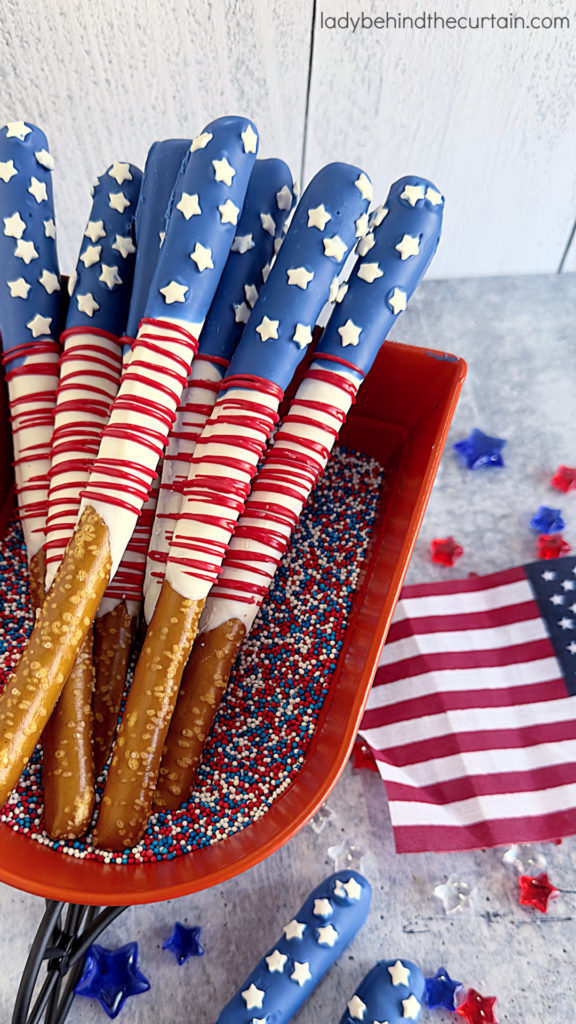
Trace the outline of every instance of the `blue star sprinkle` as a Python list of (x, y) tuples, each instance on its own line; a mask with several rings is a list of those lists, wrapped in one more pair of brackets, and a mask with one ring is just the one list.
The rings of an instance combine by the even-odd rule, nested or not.
[(540, 506), (535, 514), (530, 521), (530, 526), (540, 533), (548, 534), (560, 532), (565, 528), (566, 524), (562, 517), (561, 510), (550, 508), (546, 506)]
[(454, 444), (453, 447), (458, 453), (466, 464), (468, 469), (472, 470), (487, 466), (494, 466), (503, 467), (504, 463), (501, 452), (506, 443), (505, 439), (491, 437), (475, 427), (467, 438)]
[(462, 987), (462, 983), (451, 979), (445, 967), (439, 967), (434, 976), (425, 979), (426, 991), (426, 1003), (429, 1008), (443, 1007), (451, 1011), (455, 1011), (455, 994)]
[(199, 941), (201, 932), (201, 927), (194, 927), (188, 928), (179, 922), (175, 922), (171, 936), (163, 942), (162, 948), (171, 951), (175, 956), (179, 965), (183, 965), (189, 957), (204, 955), (204, 950)]
[(137, 942), (131, 942), (115, 950), (110, 950), (94, 943), (87, 952), (83, 973), (74, 990), (76, 995), (98, 999), (109, 1018), (113, 1019), (118, 1016), (127, 998), (148, 991), (150, 987), (150, 983), (137, 967), (138, 947)]

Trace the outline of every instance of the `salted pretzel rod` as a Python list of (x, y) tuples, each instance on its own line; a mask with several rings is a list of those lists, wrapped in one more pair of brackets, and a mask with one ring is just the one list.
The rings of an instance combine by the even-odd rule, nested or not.
[(13, 439), (17, 503), (25, 540), (33, 609), (40, 608), (44, 597), (44, 550), (51, 442), (60, 350), (58, 340), (61, 324), (61, 297), (51, 176), (54, 164), (44, 132), (34, 125), (20, 121), (7, 124), (0, 131), (0, 256), (3, 278), (0, 294), (0, 327)]
[[(96, 776), (100, 775), (109, 756), (116, 727), (131, 651), (136, 634), (142, 599), (144, 567), (156, 505), (159, 480), (153, 482), (118, 568), (100, 603), (94, 624), (94, 660), (95, 682), (92, 696), (94, 764)], [(121, 339), (125, 365), (129, 360), (132, 345), (145, 309), (149, 290), (160, 254), (168, 217), (171, 194), (190, 149), (191, 139), (171, 139), (153, 143), (148, 153), (135, 213), (134, 226), (136, 248), (134, 277), (124, 335)]]
[[(359, 169), (345, 164), (331, 164), (316, 175), (301, 201), (225, 375), (213, 412), (198, 440), (184, 491), (184, 498), (166, 564), (166, 573), (137, 666), (115, 745), (97, 821), (94, 843), (110, 850), (134, 846), (144, 831), (149, 817), (163, 745), (183, 670), (191, 649), (204, 601), (220, 570), (221, 563), (245, 501), (258, 462), (277, 419), (279, 403), (301, 357), (303, 347), (328, 296), (330, 282), (355, 242), (356, 222), (365, 214), (371, 192), (370, 182)], [(325, 201), (333, 211), (329, 231), (309, 227), (308, 207), (316, 207), (321, 218)]]
[(339, 287), (340, 297), (303, 379), (259, 471), (223, 563), (222, 571), (208, 596), (199, 626), (199, 633), (184, 674), (164, 750), (155, 800), (156, 807), (174, 809), (190, 796), (206, 739), (244, 636), (250, 631), (306, 502), (324, 468), (359, 387), (388, 334), (424, 274), (437, 247), (441, 231), (443, 199), (430, 181), (408, 176), (392, 185), (386, 204), (372, 213), (372, 230), (357, 243), (362, 254), (347, 284)]
[(185, 206), (190, 216), (171, 217), (143, 317), (87, 486), (82, 495), (78, 523), (20, 662), (0, 698), (0, 806), (4, 803), (32, 752), (34, 745), (53, 709), (95, 615), (104, 592), (120, 562), (149, 491), (197, 346), (197, 340), (233, 240), (234, 230), (222, 210), (241, 207), (256, 152), (258, 137), (251, 123), (244, 118), (228, 117), (213, 121), (193, 142), (182, 181), (190, 205)]
[[(134, 268), (132, 231), (142, 172), (129, 163), (115, 162), (99, 177), (92, 190), (93, 200), (76, 267), (69, 281), (70, 304), (61, 340), (63, 349), (55, 412), (46, 529), (46, 591), (50, 590), (76, 522), (81, 493), (88, 480), (119, 384), (122, 361), (120, 337), (125, 326)], [(91, 819), (94, 802), (94, 772), (91, 705), (94, 680), (91, 630), (89, 630), (42, 738), (43, 753), (44, 824), (50, 837), (73, 839), (85, 833)]]

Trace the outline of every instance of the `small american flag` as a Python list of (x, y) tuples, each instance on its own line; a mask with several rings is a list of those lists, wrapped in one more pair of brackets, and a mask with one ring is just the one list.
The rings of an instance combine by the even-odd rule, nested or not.
[(361, 735), (371, 748), (387, 791), (398, 852), (445, 851), (549, 840), (576, 833), (576, 558), (565, 557), (462, 580), (404, 587), (376, 675), (361, 727)]

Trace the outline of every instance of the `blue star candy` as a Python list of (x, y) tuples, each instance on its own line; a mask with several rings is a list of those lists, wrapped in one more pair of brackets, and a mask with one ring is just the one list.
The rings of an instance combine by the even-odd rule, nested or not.
[(540, 506), (535, 514), (530, 521), (530, 527), (541, 533), (548, 534), (560, 532), (565, 528), (566, 524), (562, 517), (561, 510), (550, 508), (546, 506)]
[(462, 987), (462, 983), (451, 979), (445, 967), (439, 967), (434, 976), (430, 978), (425, 978), (426, 992), (426, 1003), (429, 1008), (443, 1007), (451, 1011), (455, 1011), (455, 993)]
[(113, 1019), (117, 1017), (128, 997), (150, 990), (150, 983), (137, 967), (138, 947), (137, 942), (131, 942), (115, 950), (110, 950), (94, 943), (87, 952), (83, 973), (74, 990), (76, 995), (98, 999), (109, 1018)]
[(201, 927), (195, 927), (189, 928), (176, 921), (171, 935), (163, 944), (162, 948), (171, 951), (175, 956), (179, 965), (183, 965), (190, 956), (200, 956), (204, 955), (204, 950), (199, 941), (201, 931)]
[(468, 469), (474, 470), (486, 466), (496, 466), (503, 467), (504, 463), (501, 453), (502, 449), (506, 443), (505, 439), (492, 437), (475, 428), (466, 439), (455, 443), (453, 447), (458, 453), (466, 464)]

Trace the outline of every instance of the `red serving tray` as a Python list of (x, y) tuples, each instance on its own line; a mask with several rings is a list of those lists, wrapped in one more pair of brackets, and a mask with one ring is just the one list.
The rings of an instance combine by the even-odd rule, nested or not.
[[(312, 817), (336, 783), (349, 756), (438, 467), (444, 444), (467, 368), (460, 358), (388, 341), (382, 348), (341, 433), (341, 442), (378, 459), (386, 468), (372, 535), (348, 623), (342, 649), (304, 764), (292, 783), (259, 820), (218, 843), (171, 860), (141, 865), (109, 865), (87, 860), (77, 860), (47, 848), (0, 823), (0, 881), (49, 899), (96, 905), (128, 905), (169, 899), (213, 886), (252, 867), (284, 844)], [(3, 536), (12, 508), (9, 431), (4, 399), (0, 414), (0, 528)]]

